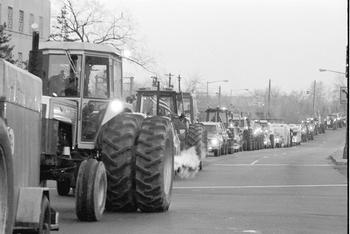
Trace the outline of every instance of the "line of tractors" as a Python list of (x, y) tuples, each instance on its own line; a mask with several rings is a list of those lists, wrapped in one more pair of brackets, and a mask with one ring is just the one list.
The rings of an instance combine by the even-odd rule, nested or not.
[(112, 211), (127, 211), (160, 212), (167, 211), (170, 205), (174, 173), (174, 157), (190, 147), (194, 147), (200, 162), (198, 166), (202, 167), (202, 160), (206, 154), (206, 132), (204, 127), (194, 119), (193, 109), (195, 104), (191, 94), (160, 88), (160, 83), (156, 80), (154, 88), (138, 90), (135, 105), (124, 102), (122, 90), (122, 61), (119, 51), (105, 45), (70, 42), (44, 42), (39, 45), (38, 36), (34, 35), (33, 48), (30, 54), (28, 72), (0, 59), (0, 233), (48, 233), (52, 230), (58, 230), (59, 213), (50, 205), (50, 194), (46, 184), (48, 180), (56, 180), (58, 194), (64, 196), (73, 191), (75, 196), (75, 209), (77, 218), (81, 221), (100, 221), (105, 209)]

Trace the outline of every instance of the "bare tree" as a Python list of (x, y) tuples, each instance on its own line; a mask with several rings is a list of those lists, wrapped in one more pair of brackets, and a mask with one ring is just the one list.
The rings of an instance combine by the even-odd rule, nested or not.
[(153, 62), (153, 60), (150, 56), (146, 56), (144, 51), (137, 47), (133, 25), (131, 18), (122, 12), (117, 15), (105, 9), (101, 3), (97, 0), (85, 0), (81, 1), (73, 0), (60, 0), (61, 8), (59, 13), (56, 17), (56, 21), (54, 22), (52, 32), (50, 36), (50, 40), (61, 41), (73, 41), (88, 42), (98, 44), (108, 44), (118, 49), (129, 50), (132, 55), (124, 56), (124, 58), (141, 66), (151, 72), (147, 66), (149, 64)]

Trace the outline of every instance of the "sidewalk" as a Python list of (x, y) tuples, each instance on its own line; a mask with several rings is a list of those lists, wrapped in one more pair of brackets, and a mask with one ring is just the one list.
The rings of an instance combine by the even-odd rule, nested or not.
[(343, 159), (343, 148), (341, 148), (330, 155), (329, 158), (335, 165), (346, 165), (347, 163), (347, 159)]

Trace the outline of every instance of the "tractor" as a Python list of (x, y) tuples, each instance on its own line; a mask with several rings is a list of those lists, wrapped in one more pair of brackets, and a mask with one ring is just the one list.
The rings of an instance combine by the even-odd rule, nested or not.
[[(151, 89), (143, 88), (137, 91), (136, 111), (141, 113), (147, 116), (146, 120), (148, 119), (153, 120), (153, 124), (158, 130), (158, 126), (162, 123), (166, 124), (166, 128), (171, 132), (168, 136), (174, 146), (173, 145), (174, 156), (180, 156), (182, 151), (186, 150), (192, 147), (195, 147), (199, 164), (189, 169), (193, 170), (200, 169), (202, 163), (203, 155), (206, 149), (202, 139), (203, 129), (201, 125), (192, 122), (191, 119), (186, 117), (186, 113), (180, 111), (182, 101), (179, 103), (179, 95), (176, 91), (169, 89), (160, 90), (160, 85), (158, 81), (157, 85), (157, 89), (149, 88)], [(158, 148), (157, 142), (145, 142), (145, 145), (149, 145), (150, 148)], [(143, 138), (147, 139), (148, 135), (153, 133), (149, 130), (145, 131), (141, 128), (141, 134), (144, 134)]]
[(260, 122), (260, 121), (255, 122), (251, 121), (248, 117), (240, 116), (232, 116), (232, 117), (231, 121), (233, 125), (238, 127), (241, 131), (243, 136), (243, 150), (245, 151), (249, 151), (258, 150), (264, 148), (264, 134), (263, 127)]
[[(198, 121), (198, 112), (197, 103), (195, 97), (191, 93), (187, 92), (178, 92), (177, 97), (178, 109), (185, 115), (186, 119), (189, 123), (189, 128), (193, 128), (194, 129), (190, 131), (192, 132), (197, 132), (197, 134), (188, 136), (192, 138), (187, 140), (191, 141), (190, 145), (196, 145), (196, 152), (199, 157), (200, 161), (199, 170), (202, 170), (203, 166), (203, 159), (206, 157), (207, 153), (207, 147), (208, 143), (207, 136), (207, 131), (203, 125), (199, 122)], [(201, 134), (202, 138), (202, 143), (197, 145), (197, 141), (199, 141), (199, 134)]]
[(224, 142), (222, 151), (222, 154), (230, 154), (234, 152), (234, 138), (233, 133), (229, 128), (229, 121), (231, 118), (231, 112), (224, 108), (216, 107), (218, 108), (209, 108), (205, 111), (206, 113), (206, 121), (209, 122), (218, 122), (222, 124), (225, 131), (224, 136)]
[[(98, 45), (89, 43), (73, 42), (46, 42), (38, 44), (34, 42), (33, 49), (30, 54), (29, 70), (42, 79), (43, 86), (42, 109), (42, 130), (41, 169), (40, 178), (43, 183), (48, 180), (56, 180), (58, 195), (67, 195), (72, 188), (75, 195), (76, 215), (80, 221), (96, 221), (100, 220), (105, 209), (111, 211), (133, 211), (156, 212), (165, 211), (169, 209), (172, 183), (173, 146), (169, 121), (164, 120), (159, 123), (157, 119), (150, 119), (139, 113), (134, 113), (132, 105), (123, 101), (122, 86), (122, 61), (119, 51), (107, 45)], [(157, 128), (155, 137), (151, 139), (144, 134), (154, 127)]]

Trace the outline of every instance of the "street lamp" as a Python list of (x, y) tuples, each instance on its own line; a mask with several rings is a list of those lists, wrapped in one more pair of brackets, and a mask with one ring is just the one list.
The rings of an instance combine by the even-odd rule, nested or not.
[(219, 80), (217, 81), (207, 81), (207, 102), (209, 99), (209, 84), (212, 83), (227, 82), (229, 81), (227, 80)]
[(332, 70), (321, 68), (319, 68), (319, 72), (331, 72), (339, 74), (345, 75), (345, 72), (343, 72)]

